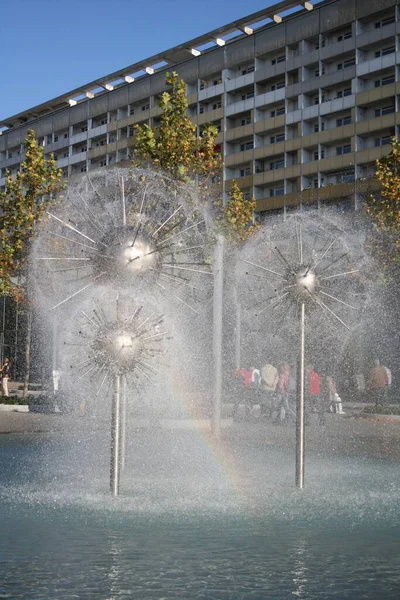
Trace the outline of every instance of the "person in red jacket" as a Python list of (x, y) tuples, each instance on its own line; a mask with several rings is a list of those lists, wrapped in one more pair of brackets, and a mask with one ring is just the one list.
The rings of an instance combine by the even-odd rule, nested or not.
[(324, 425), (326, 423), (325, 406), (320, 393), (320, 377), (314, 370), (313, 365), (308, 365), (306, 368), (306, 401), (305, 405), (306, 423), (307, 425), (309, 422), (311, 412), (317, 412), (320, 425)]

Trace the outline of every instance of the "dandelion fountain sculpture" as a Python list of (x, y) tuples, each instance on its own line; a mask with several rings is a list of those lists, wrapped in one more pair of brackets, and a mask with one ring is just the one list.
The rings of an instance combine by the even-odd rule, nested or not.
[[(256, 310), (257, 317), (263, 316), (272, 328), (278, 323), (294, 341), (293, 314), (297, 315), (298, 327), (296, 428), (296, 487), (304, 488), (305, 426), (305, 354), (306, 309), (309, 316), (311, 338), (316, 339), (316, 332), (326, 331), (328, 336), (337, 337), (337, 330), (331, 323), (339, 323), (342, 328), (352, 331), (345, 319), (349, 318), (352, 323), (360, 316), (365, 289), (360, 277), (361, 266), (360, 257), (355, 258), (351, 248), (346, 242), (332, 215), (328, 217), (298, 215), (290, 218), (284, 223), (263, 229), (255, 242), (244, 251), (243, 262), (247, 267), (246, 275), (254, 278), (258, 283), (257, 297), (261, 308)], [(265, 291), (273, 295), (264, 300)], [(343, 278), (346, 282), (344, 289), (341, 284)], [(249, 302), (254, 305), (254, 294)], [(316, 315), (314, 309), (319, 309), (320, 314)], [(344, 339), (341, 331), (338, 338)], [(252, 259), (247, 258), (246, 254), (251, 255)], [(349, 311), (353, 313), (350, 318)]]
[(130, 375), (137, 391), (155, 370), (152, 360), (160, 351), (159, 344), (168, 333), (160, 329), (164, 317), (152, 313), (146, 317), (142, 317), (142, 306), (137, 307), (130, 318), (120, 318), (118, 297), (116, 303), (116, 319), (111, 321), (103, 310), (94, 308), (91, 316), (82, 310), (82, 315), (85, 320), (78, 333), (79, 347), (83, 349), (83, 355), (75, 366), (71, 366), (77, 373), (76, 382), (92, 373), (91, 379), (101, 381), (96, 393), (97, 397), (108, 379), (113, 388), (111, 419), (111, 451), (110, 474), (110, 492), (116, 497), (119, 493), (121, 468), (123, 464), (125, 452), (126, 420), (126, 391), (127, 379)]
[[(135, 292), (154, 293), (155, 286), (161, 289), (190, 310), (197, 313), (196, 306), (208, 296), (212, 279), (212, 272), (209, 258), (212, 244), (206, 225), (206, 217), (202, 214), (194, 189), (182, 186), (160, 174), (149, 171), (116, 168), (106, 172), (95, 172), (69, 185), (65, 197), (59, 207), (48, 211), (46, 222), (37, 242), (35, 259), (39, 278), (50, 283), (44, 292), (42, 285), (38, 291), (54, 301), (50, 309), (55, 310), (93, 287), (106, 285), (123, 289), (134, 288)], [(79, 288), (67, 293), (68, 288), (73, 285)]]

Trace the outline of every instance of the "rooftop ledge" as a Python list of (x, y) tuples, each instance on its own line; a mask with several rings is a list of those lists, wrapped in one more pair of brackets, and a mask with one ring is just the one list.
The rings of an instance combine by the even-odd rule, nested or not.
[[(264, 27), (280, 23), (286, 17), (281, 14), (294, 9), (311, 11), (314, 4), (325, 0), (284, 0), (274, 5), (223, 26), (189, 41), (105, 76), (32, 108), (0, 121), (0, 135), (11, 128), (20, 126), (31, 120), (69, 106), (73, 106), (96, 96), (133, 82), (138, 78), (149, 76), (168, 66), (173, 66), (190, 58), (230, 43), (241, 37), (252, 34)], [(230, 39), (224, 40), (224, 37), (230, 35)]]

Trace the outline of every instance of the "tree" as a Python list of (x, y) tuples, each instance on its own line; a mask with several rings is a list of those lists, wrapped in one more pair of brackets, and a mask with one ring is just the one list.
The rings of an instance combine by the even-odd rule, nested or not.
[(253, 215), (256, 207), (256, 203), (254, 197), (250, 200), (245, 200), (241, 191), (238, 186), (237, 182), (233, 180), (229, 194), (229, 199), (227, 203), (223, 208), (223, 213), (228, 227), (227, 236), (237, 242), (243, 242), (249, 238), (257, 231), (259, 227), (258, 223), (254, 223)]
[(202, 181), (219, 174), (222, 165), (220, 155), (215, 152), (215, 139), (218, 134), (217, 128), (210, 124), (205, 126), (199, 136), (196, 132), (196, 127), (187, 115), (188, 102), (186, 96), (185, 82), (179, 78), (176, 72), (166, 74), (166, 83), (172, 91), (163, 93), (159, 103), (162, 113), (160, 126), (153, 130), (149, 125), (135, 126), (136, 133), (134, 147), (134, 158), (158, 166), (178, 180), (185, 181), (194, 176), (202, 176)]
[[(23, 395), (27, 394), (29, 379), (30, 357), (30, 343), (32, 320), (32, 310), (30, 294), (32, 276), (28, 264), (29, 251), (35, 234), (35, 225), (42, 220), (47, 206), (62, 188), (61, 177), (61, 170), (57, 169), (55, 160), (52, 154), (47, 161), (43, 155), (43, 148), (37, 144), (34, 129), (29, 129), (24, 143), (25, 153), (25, 159), (21, 165), (14, 179), (8, 171), (6, 175), (6, 190), (0, 194), (0, 291), (2, 295), (12, 296), (18, 303), (22, 302), (27, 313), (26, 346), (26, 369)], [(14, 277), (18, 277), (17, 284)]]
[(381, 264), (385, 272), (389, 274), (400, 267), (400, 257), (399, 253), (400, 247), (400, 144), (395, 137), (391, 139), (391, 150), (389, 154), (376, 161), (375, 179), (380, 185), (379, 191), (368, 195), (364, 205), (365, 212), (369, 215), (372, 228), (368, 236), (368, 245)]

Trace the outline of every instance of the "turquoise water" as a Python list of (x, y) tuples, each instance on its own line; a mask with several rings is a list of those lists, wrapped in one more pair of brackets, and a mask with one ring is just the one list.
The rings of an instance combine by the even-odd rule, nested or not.
[(0, 598), (36, 600), (93, 599), (116, 600), (133, 598), (140, 600), (183, 599), (236, 600), (337, 598), (342, 599), (396, 599), (400, 597), (400, 512), (398, 462), (345, 457), (309, 456), (305, 491), (293, 489), (293, 453), (288, 449), (271, 448), (249, 440), (245, 448), (232, 440), (213, 452), (193, 432), (137, 433), (129, 450), (119, 498), (114, 501), (108, 494), (108, 449), (97, 436), (1, 436), (0, 547)]

